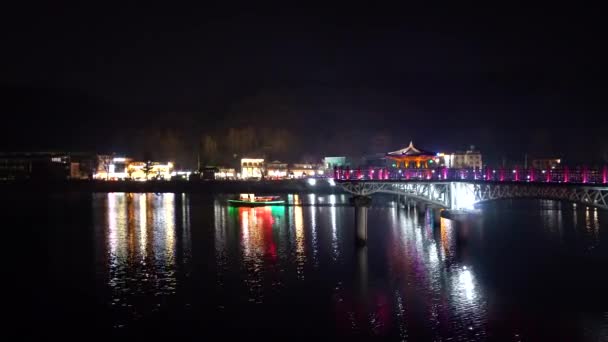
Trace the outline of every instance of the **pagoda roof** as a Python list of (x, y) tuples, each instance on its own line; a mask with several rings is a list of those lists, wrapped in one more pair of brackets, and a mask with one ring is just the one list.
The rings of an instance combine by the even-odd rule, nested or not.
[(436, 156), (435, 152), (419, 149), (415, 147), (414, 146), (412, 141), (410, 141), (410, 144), (406, 147), (396, 151), (389, 152), (385, 155), (390, 156), (396, 157), (401, 156)]

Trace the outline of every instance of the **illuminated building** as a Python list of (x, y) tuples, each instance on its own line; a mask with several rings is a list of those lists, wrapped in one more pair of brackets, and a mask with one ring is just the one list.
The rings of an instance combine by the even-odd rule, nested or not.
[(413, 142), (410, 142), (409, 146), (399, 150), (387, 153), (386, 158), (394, 161), (393, 166), (399, 168), (401, 167), (406, 168), (428, 168), (433, 166), (433, 163), (436, 163), (437, 155), (435, 152), (426, 151), (418, 148), (414, 147)]
[(94, 179), (109, 180), (123, 180), (128, 178), (127, 165), (129, 165), (130, 159), (123, 157), (117, 157), (109, 155), (98, 155), (97, 158), (97, 172), (93, 176)]
[(127, 167), (126, 172), (129, 179), (136, 180), (144, 180), (151, 179), (166, 180), (170, 180), (173, 168), (173, 162), (162, 163), (158, 162), (153, 162), (149, 163), (149, 168), (147, 176), (146, 173), (146, 162), (130, 162)]
[(215, 175), (215, 179), (232, 180), (237, 178), (237, 173), (235, 169), (233, 168), (228, 168), (220, 167)]
[(283, 163), (275, 160), (275, 161), (266, 164), (266, 166), (267, 176), (272, 179), (281, 179), (287, 177), (288, 172), (288, 168), (287, 163)]
[(241, 158), (241, 179), (251, 179), (253, 178), (258, 179), (262, 178), (264, 171), (264, 159), (260, 158)]
[(449, 154), (444, 154), (445, 166), (451, 168), (482, 168), (482, 156), (480, 152), (474, 149), (474, 146), (471, 146), (469, 150), (463, 152), (459, 151), (448, 155)]
[(540, 159), (533, 159), (532, 162), (532, 167), (536, 169), (554, 169), (559, 167), (561, 163), (561, 159), (557, 158), (544, 158)]
[(312, 164), (293, 164), (289, 169), (289, 177), (292, 178), (297, 178), (310, 177), (314, 176), (319, 173), (318, 172), (316, 165)]
[(324, 157), (323, 160), (323, 167), (327, 170), (333, 170), (335, 166), (336, 167), (341, 167), (350, 166), (347, 162), (346, 157), (342, 156), (338, 157)]

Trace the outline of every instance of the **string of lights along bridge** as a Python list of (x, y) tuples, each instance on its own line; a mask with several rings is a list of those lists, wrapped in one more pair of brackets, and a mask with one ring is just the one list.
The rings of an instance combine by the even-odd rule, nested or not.
[(333, 177), (337, 180), (364, 180), (441, 181), (477, 181), (500, 182), (524, 182), (547, 183), (569, 183), (592, 184), (608, 184), (608, 166), (592, 168), (584, 166), (570, 168), (566, 166), (559, 169), (541, 169), (529, 168), (525, 169), (516, 167), (512, 169), (486, 167), (482, 168), (452, 168), (442, 167), (434, 169), (425, 168), (423, 169), (413, 168), (388, 170), (388, 168), (379, 168), (375, 167), (350, 169), (349, 167), (335, 167)]
[[(351, 169), (347, 167), (335, 166), (333, 175), (335, 180), (360, 180), (447, 181), (472, 181), (505, 182), (557, 183), (606, 184), (608, 180), (608, 166), (590, 167), (583, 165), (572, 167), (561, 165), (560, 159), (556, 160), (557, 164), (545, 168), (516, 166), (511, 169), (501, 168), (482, 167), (481, 155), (474, 150), (474, 146), (462, 156), (469, 160), (470, 164), (464, 166), (454, 163), (455, 156), (416, 148), (411, 141), (408, 146), (385, 154), (385, 159), (393, 161), (393, 168), (377, 167)], [(445, 164), (439, 164), (442, 159)]]

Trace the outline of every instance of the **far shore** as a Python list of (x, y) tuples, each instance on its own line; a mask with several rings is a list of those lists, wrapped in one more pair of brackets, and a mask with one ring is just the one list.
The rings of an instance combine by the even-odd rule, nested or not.
[(212, 194), (227, 193), (283, 194), (292, 193), (308, 193), (312, 192), (322, 194), (340, 194), (345, 192), (338, 187), (330, 185), (327, 179), (316, 179), (316, 184), (312, 185), (306, 180), (280, 180), (246, 181), (205, 180), (195, 181), (112, 181), (90, 180), (42, 181), (0, 181), (0, 192), (78, 192), (91, 193), (100, 192), (165, 193), (208, 193)]

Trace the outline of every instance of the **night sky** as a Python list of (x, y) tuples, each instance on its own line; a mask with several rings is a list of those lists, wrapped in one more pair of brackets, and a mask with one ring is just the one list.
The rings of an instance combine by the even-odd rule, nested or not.
[(3, 32), (0, 60), (2, 129), (0, 150), (20, 151), (31, 150), (110, 151), (139, 154), (150, 147), (150, 139), (169, 131), (178, 136), (188, 155), (195, 155), (202, 134), (222, 135), (229, 128), (252, 127), (262, 130), (286, 130), (291, 136), (288, 159), (316, 156), (384, 152), (404, 147), (411, 139), (421, 148), (438, 151), (457, 150), (474, 144), (488, 161), (523, 159), (524, 152), (537, 157), (556, 156), (569, 160), (608, 161), (608, 124), (606, 88), (608, 74), (605, 27), (600, 9), (554, 8), (527, 9), (446, 7), (431, 9), (384, 6), (379, 9), (351, 5), (332, 8), (270, 8), (210, 6), (206, 8), (171, 7), (168, 1), (157, 7), (150, 5), (113, 7), (104, 3), (85, 2), (80, 8), (49, 1), (48, 5), (27, 4), (22, 8), (4, 8), (0, 24)]

